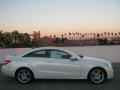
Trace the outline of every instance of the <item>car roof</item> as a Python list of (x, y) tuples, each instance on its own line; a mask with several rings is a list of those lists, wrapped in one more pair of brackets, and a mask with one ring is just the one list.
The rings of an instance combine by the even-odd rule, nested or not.
[(42, 47), (30, 49), (24, 52), (17, 56), (23, 56), (23, 55), (34, 51), (46, 49), (54, 49), (66, 51), (66, 49), (61, 47), (49, 46), (45, 47)]
[(63, 50), (65, 48), (59, 47), (52, 46), (48, 46), (46, 47), (42, 47), (36, 48), (33, 50), (37, 49), (35, 50), (44, 49), (59, 49)]

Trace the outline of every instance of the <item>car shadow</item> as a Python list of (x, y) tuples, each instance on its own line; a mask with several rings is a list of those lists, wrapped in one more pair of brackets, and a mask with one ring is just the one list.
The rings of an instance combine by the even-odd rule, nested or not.
[[(75, 84), (78, 85), (76, 84), (87, 85), (96, 85), (98, 84), (91, 83), (91, 82), (87, 80), (82, 80), (84, 79), (80, 80), (82, 79), (77, 80), (79, 79), (37, 79), (35, 80), (34, 80), (30, 83), (33, 84), (40, 83), (53, 84), (63, 85), (64, 84), (73, 84), (71, 85)], [(111, 80), (107, 80), (104, 82), (100, 84), (110, 84), (110, 83), (115, 81), (115, 79), (109, 79)]]

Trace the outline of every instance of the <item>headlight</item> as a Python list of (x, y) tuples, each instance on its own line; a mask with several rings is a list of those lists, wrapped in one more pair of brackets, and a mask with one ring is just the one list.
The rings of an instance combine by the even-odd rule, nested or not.
[(111, 68), (112, 67), (111, 63), (104, 63), (105, 66), (106, 64), (106, 66)]

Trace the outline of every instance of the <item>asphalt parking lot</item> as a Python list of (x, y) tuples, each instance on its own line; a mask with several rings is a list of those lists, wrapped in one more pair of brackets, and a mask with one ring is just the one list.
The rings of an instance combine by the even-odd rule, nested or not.
[[(120, 90), (120, 63), (113, 63), (114, 73), (114, 78), (111, 80), (109, 80), (101, 84), (96, 84), (98, 85), (92, 84), (86, 80), (42, 80), (44, 79), (40, 80), (35, 80), (32, 82), (28, 84), (24, 85), (19, 84), (14, 78), (12, 78), (2, 75), (1, 70), (0, 68), (0, 90)], [(1, 69), (1, 64), (0, 67)]]

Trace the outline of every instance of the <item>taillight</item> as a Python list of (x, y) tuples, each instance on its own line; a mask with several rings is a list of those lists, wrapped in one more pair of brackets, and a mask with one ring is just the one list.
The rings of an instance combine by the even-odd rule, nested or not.
[(10, 63), (12, 61), (10, 60), (4, 60), (3, 64), (6, 65)]

